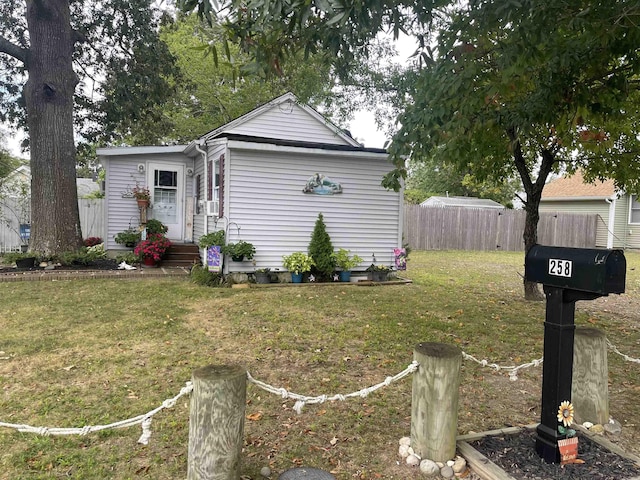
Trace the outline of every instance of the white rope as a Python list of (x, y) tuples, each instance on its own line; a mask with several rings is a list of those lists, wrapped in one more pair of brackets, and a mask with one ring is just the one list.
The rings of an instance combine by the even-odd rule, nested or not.
[(415, 360), (404, 369), (404, 370), (392, 377), (386, 377), (384, 381), (375, 385), (360, 390), (349, 394), (321, 395), (313, 397), (309, 397), (291, 392), (283, 388), (278, 388), (257, 380), (253, 378), (249, 372), (247, 372), (247, 378), (252, 383), (266, 391), (280, 396), (284, 399), (291, 399), (296, 400), (293, 408), (299, 415), (306, 404), (320, 404), (329, 401), (345, 401), (346, 399), (356, 397), (365, 398), (371, 393), (379, 389), (403, 378), (417, 370), (419, 365)]
[(141, 423), (143, 432), (137, 443), (147, 445), (151, 434), (151, 420), (154, 415), (167, 408), (172, 408), (181, 397), (189, 393), (193, 390), (192, 382), (186, 382), (186, 384), (175, 397), (166, 400), (158, 407), (144, 414), (135, 417), (105, 425), (85, 426), (76, 428), (44, 427), (34, 427), (29, 425), (0, 422), (0, 427), (11, 428), (24, 433), (35, 433), (43, 436), (60, 435), (79, 435), (83, 436), (87, 434), (109, 429), (124, 428), (136, 425)]
[(627, 361), (640, 364), (640, 359), (631, 357), (627, 355), (622, 353), (618, 350), (616, 346), (614, 346), (607, 338), (607, 344), (610, 349), (614, 352), (621, 356)]
[(485, 359), (479, 360), (473, 356), (466, 353), (462, 351), (462, 355), (464, 359), (473, 361), (484, 367), (494, 368), (496, 371), (505, 370), (509, 371), (509, 377), (512, 382), (518, 380), (518, 372), (523, 369), (532, 367), (536, 367), (540, 366), (543, 362), (543, 358), (535, 359), (530, 362), (517, 366), (502, 366), (495, 363), (490, 363)]

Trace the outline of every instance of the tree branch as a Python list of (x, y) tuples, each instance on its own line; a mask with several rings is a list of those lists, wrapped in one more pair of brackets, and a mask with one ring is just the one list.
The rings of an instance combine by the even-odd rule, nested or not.
[(28, 50), (20, 47), (7, 40), (5, 37), (0, 36), (0, 53), (4, 53), (22, 62), (27, 67)]

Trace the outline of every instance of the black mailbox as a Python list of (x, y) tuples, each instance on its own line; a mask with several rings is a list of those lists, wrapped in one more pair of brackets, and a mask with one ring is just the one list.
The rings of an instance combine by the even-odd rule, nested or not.
[(626, 266), (626, 261), (622, 250), (570, 248), (538, 245), (534, 245), (527, 254), (525, 260), (525, 280), (540, 283), (544, 285), (571, 290), (595, 293), (601, 295), (607, 295), (611, 293), (619, 294), (625, 292)]

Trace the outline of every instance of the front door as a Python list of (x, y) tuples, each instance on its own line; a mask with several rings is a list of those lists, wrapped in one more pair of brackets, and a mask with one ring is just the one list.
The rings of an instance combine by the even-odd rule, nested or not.
[(152, 208), (150, 212), (152, 218), (157, 219), (168, 227), (167, 237), (174, 241), (183, 241), (184, 221), (183, 223), (184, 211), (183, 191), (184, 183), (184, 166), (178, 166), (166, 164), (157, 164), (151, 163), (149, 166), (149, 183), (152, 187), (151, 193)]

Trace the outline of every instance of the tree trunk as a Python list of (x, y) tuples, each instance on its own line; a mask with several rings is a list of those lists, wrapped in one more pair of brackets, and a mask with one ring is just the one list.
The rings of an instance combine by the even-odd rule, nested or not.
[[(525, 206), (525, 224), (523, 237), (525, 248), (525, 253), (529, 251), (529, 249), (537, 243), (537, 227), (539, 220), (539, 210), (540, 196), (532, 195), (528, 196), (526, 205)], [(527, 281), (525, 278), (524, 283), (524, 292), (526, 300), (532, 300), (537, 301), (545, 299), (538, 287), (537, 283)]]
[(30, 249), (48, 255), (78, 249), (82, 244), (77, 195), (75, 164), (75, 149), (73, 125), (74, 91), (79, 79), (73, 70), (72, 57), (74, 46), (74, 34), (70, 22), (69, 0), (27, 0), (27, 15), (30, 43), (27, 67), (29, 78), (23, 89), (26, 106), (30, 143), (31, 163), (31, 217), (32, 221)]

